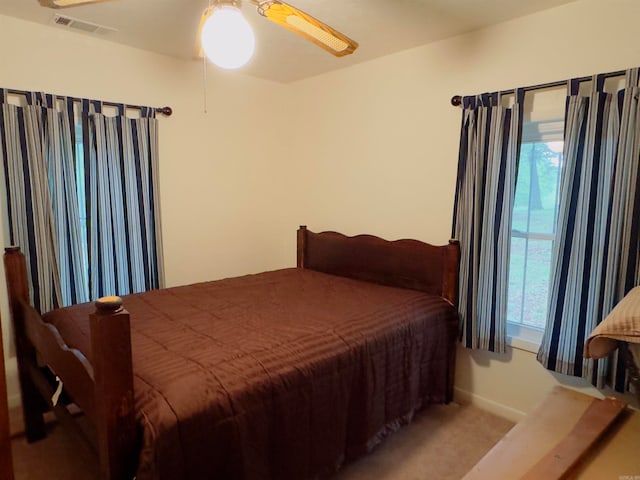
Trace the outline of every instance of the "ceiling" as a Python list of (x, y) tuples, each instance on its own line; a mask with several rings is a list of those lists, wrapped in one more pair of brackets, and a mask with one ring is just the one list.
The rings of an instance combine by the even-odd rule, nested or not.
[[(244, 0), (242, 8), (256, 35), (256, 51), (250, 63), (242, 68), (246, 74), (283, 83), (295, 81), (439, 40), (514, 18), (575, 1), (569, 0), (290, 0), (291, 4), (332, 26), (358, 42), (360, 46), (352, 55), (338, 58), (260, 16), (250, 1)], [(40, 7), (38, 0), (0, 0), (0, 14), (61, 28), (51, 23), (55, 13), (117, 29), (107, 34), (92, 34), (107, 40), (184, 59), (195, 59), (195, 36), (202, 11), (208, 4), (208, 0), (121, 0), (57, 10)]]

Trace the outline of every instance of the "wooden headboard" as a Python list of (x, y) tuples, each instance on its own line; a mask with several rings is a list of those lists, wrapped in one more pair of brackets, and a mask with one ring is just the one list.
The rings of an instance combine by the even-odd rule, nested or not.
[(450, 240), (448, 245), (435, 246), (416, 240), (402, 240), (390, 241), (371, 235), (360, 235), (351, 237), (335, 232), (313, 233), (304, 226), (299, 227), (297, 241), (297, 266), (322, 272), (392, 286), (417, 290), (441, 296), (457, 307), (458, 292), (459, 244), (457, 240)]

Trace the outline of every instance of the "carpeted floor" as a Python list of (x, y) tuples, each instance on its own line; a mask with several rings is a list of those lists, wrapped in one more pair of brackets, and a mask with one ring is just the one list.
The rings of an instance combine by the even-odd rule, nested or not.
[[(433, 406), (417, 415), (412, 424), (403, 428), (387, 439), (370, 454), (346, 466), (329, 480), (459, 480), (514, 424), (469, 405), (450, 404), (446, 406)], [(12, 439), (14, 466), (16, 480), (89, 480), (97, 478), (96, 461), (83, 444), (53, 423), (48, 438), (29, 445), (20, 434)]]

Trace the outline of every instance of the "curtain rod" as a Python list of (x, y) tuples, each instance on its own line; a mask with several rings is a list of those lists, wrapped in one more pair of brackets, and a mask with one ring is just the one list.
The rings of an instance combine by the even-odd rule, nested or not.
[[(171, 116), (173, 112), (171, 107), (167, 106), (161, 107), (146, 107), (135, 105), (124, 104), (113, 102), (103, 101), (99, 101), (104, 105), (112, 106), (117, 107), (122, 105), (126, 108), (131, 109), (141, 110), (143, 108), (154, 108), (155, 112), (167, 116)], [(10, 89), (5, 89), (9, 94), (22, 95), (27, 95), (37, 93), (22, 90)], [(75, 102), (80, 102), (83, 100), (79, 98), (57, 95), (52, 95), (60, 99), (69, 99)]]
[[(524, 87), (517, 90), (530, 91), (566, 85), (569, 80), (565, 80), (561, 81), (558, 81)], [(609, 78), (626, 75), (626, 70), (620, 70), (618, 71), (597, 75), (595, 76), (601, 76), (605, 78)], [(451, 98), (451, 104), (454, 106), (461, 106), (463, 97), (459, 95), (456, 95)], [(593, 76), (585, 76), (574, 79), (580, 83), (594, 79)], [(498, 92), (501, 94), (514, 94), (516, 89), (509, 89)]]

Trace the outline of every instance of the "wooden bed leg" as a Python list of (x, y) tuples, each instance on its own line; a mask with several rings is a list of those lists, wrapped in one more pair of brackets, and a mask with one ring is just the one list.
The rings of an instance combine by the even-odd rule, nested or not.
[(447, 258), (447, 267), (443, 273), (443, 288), (442, 295), (445, 299), (449, 300), (454, 307), (458, 308), (459, 278), (460, 250), (459, 241), (455, 239), (450, 239), (446, 252)]
[(305, 225), (301, 225), (297, 232), (297, 268), (305, 268), (305, 256), (306, 248), (307, 232), (307, 228)]
[(4, 357), (2, 329), (0, 327), (0, 471), (6, 476), (2, 477), (7, 480), (14, 480), (13, 466), (11, 453), (10, 432), (8, 407), (7, 390)]
[[(443, 273), (443, 291), (442, 296), (451, 302), (454, 307), (458, 310), (459, 294), (459, 276), (460, 250), (459, 241), (455, 239), (450, 239), (447, 251), (447, 260), (446, 264), (448, 266)], [(455, 336), (451, 343), (451, 349), (448, 368), (447, 387), (447, 398), (446, 403), (453, 401), (454, 393), (454, 389), (458, 331), (456, 331)]]
[(137, 446), (134, 407), (132, 362), (129, 313), (122, 307), (122, 300), (118, 297), (103, 297), (96, 302), (96, 312), (90, 316), (92, 351), (95, 383), (97, 431), (100, 466), (102, 480), (116, 480), (131, 479), (135, 475)]
[(25, 433), (28, 442), (34, 442), (46, 436), (43, 414), (47, 409), (47, 405), (40, 395), (32, 380), (29, 372), (31, 366), (37, 367), (37, 360), (35, 350), (27, 338), (19, 302), (29, 303), (29, 296), (28, 281), (25, 258), (18, 247), (13, 246), (5, 248), (4, 262), (10, 308), (13, 325), (18, 371), (22, 402), (22, 408)]
[(454, 397), (455, 373), (456, 362), (457, 346), (457, 335), (455, 340), (451, 346), (451, 350), (450, 354), (449, 361), (447, 376), (447, 390), (446, 399), (445, 403), (447, 404), (453, 401)]

